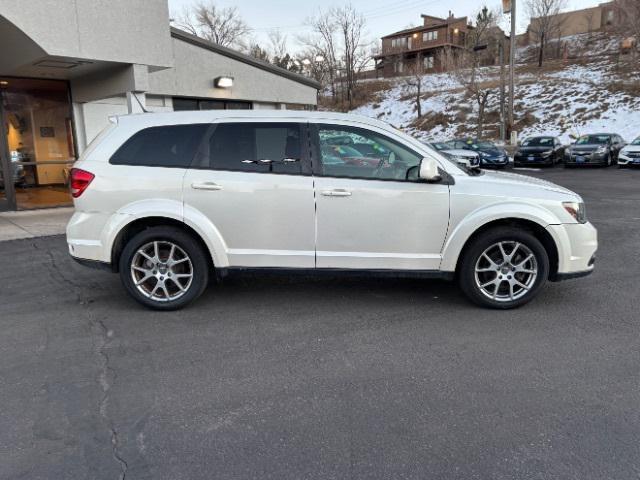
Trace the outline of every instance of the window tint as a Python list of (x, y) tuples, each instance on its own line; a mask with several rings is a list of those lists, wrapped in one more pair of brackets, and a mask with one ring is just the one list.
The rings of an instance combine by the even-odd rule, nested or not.
[[(402, 145), (386, 137), (375, 132), (359, 128), (327, 125), (319, 125), (318, 130), (321, 164), (321, 174), (326, 176), (356, 178), (364, 178), (390, 180), (407, 180), (420, 164), (422, 156)], [(351, 142), (346, 145), (345, 138), (350, 138)]]
[(147, 128), (136, 133), (119, 148), (110, 159), (110, 164), (125, 165), (171, 167), (185, 168), (189, 167), (209, 125), (203, 124), (195, 124), (193, 125), (178, 125)]
[(302, 173), (302, 160), (303, 148), (301, 125), (292, 123), (229, 123), (217, 125), (209, 141), (209, 163), (206, 167), (222, 170), (242, 171), (272, 173), (298, 174)]

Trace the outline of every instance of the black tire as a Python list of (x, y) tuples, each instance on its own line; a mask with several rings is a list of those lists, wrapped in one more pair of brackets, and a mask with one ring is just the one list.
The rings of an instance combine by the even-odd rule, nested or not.
[[(199, 242), (188, 233), (176, 227), (168, 226), (150, 227), (139, 233), (126, 243), (119, 260), (119, 270), (121, 280), (128, 294), (135, 300), (146, 307), (156, 310), (168, 311), (180, 309), (197, 299), (204, 291), (208, 284), (211, 265), (209, 257)], [(143, 294), (136, 285), (133, 277), (132, 263), (137, 252), (144, 246), (154, 242), (169, 242), (180, 248), (190, 260), (187, 264), (190, 268), (191, 279), (188, 285), (181, 285), (185, 292), (177, 292), (178, 298), (166, 300), (160, 299), (155, 300)], [(176, 280), (172, 279), (172, 284), (174, 289), (177, 288)], [(154, 282), (153, 277), (149, 281)]]
[[(524, 230), (508, 227), (497, 227), (481, 234), (468, 245), (463, 254), (457, 274), (460, 287), (465, 294), (472, 302), (484, 307), (503, 310), (517, 308), (531, 301), (538, 293), (548, 279), (550, 267), (548, 255), (542, 243), (532, 234)], [(513, 300), (506, 300), (502, 301), (491, 298), (484, 293), (476, 281), (476, 265), (483, 253), (490, 247), (500, 242), (517, 242), (525, 246), (534, 254), (537, 270), (537, 274), (523, 295)], [(500, 284), (495, 288), (500, 288)]]

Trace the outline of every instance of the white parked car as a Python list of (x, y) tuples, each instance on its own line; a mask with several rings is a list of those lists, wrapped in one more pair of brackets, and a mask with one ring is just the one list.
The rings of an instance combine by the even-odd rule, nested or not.
[(427, 145), (429, 145), (452, 160), (461, 165), (473, 169), (479, 169), (481, 161), (479, 153), (469, 150), (454, 148), (449, 142), (432, 142)]
[[(582, 198), (565, 188), (530, 177), (500, 173), (467, 172), (422, 143), (377, 120), (335, 113), (281, 111), (205, 111), (118, 116), (85, 151), (70, 175), (75, 212), (66, 230), (70, 254), (81, 263), (104, 266), (119, 273), (124, 286), (134, 299), (151, 308), (169, 310), (181, 307), (201, 296), (213, 272), (220, 277), (237, 270), (280, 269), (288, 273), (326, 270), (337, 273), (358, 270), (370, 275), (388, 274), (457, 279), (464, 292), (479, 305), (503, 309), (523, 305), (537, 294), (546, 282), (586, 275), (593, 271), (597, 240), (596, 230), (586, 219)], [(343, 156), (335, 147), (345, 144), (345, 137), (352, 139), (348, 144), (350, 154)]]
[(640, 137), (638, 137), (620, 151), (618, 158), (618, 164), (620, 168), (628, 166), (636, 166), (640, 165)]

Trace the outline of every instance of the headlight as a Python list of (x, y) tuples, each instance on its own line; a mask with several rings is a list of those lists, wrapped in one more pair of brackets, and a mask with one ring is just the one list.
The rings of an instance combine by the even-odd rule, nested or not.
[(595, 153), (599, 154), (603, 154), (607, 152), (608, 148), (603, 146), (597, 149)]
[(585, 204), (580, 202), (563, 202), (563, 206), (566, 211), (579, 223), (586, 223), (587, 219), (586, 214)]
[(550, 151), (546, 151), (541, 154), (542, 157), (545, 158), (551, 156), (553, 152), (551, 149)]

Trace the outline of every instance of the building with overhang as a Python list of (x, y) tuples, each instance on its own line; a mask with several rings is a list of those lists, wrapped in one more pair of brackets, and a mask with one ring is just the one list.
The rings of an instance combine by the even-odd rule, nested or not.
[(288, 71), (233, 50), (206, 41), (170, 26), (167, 0), (30, 0), (26, 2), (0, 0), (0, 118), (3, 129), (0, 139), (0, 211), (67, 205), (71, 203), (66, 184), (70, 167), (90, 142), (107, 125), (109, 116), (130, 113), (199, 109), (315, 109), (319, 84), (310, 78)]

